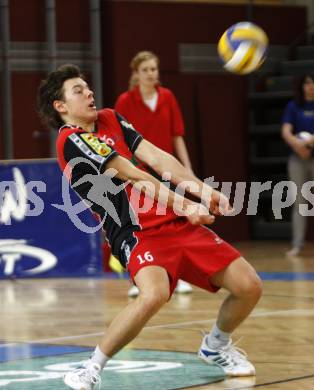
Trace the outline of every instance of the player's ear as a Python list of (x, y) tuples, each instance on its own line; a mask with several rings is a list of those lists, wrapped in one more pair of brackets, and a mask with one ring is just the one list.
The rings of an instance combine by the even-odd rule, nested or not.
[(64, 101), (60, 100), (54, 100), (53, 103), (53, 107), (57, 112), (61, 113), (65, 113), (67, 111), (66, 108), (66, 103)]

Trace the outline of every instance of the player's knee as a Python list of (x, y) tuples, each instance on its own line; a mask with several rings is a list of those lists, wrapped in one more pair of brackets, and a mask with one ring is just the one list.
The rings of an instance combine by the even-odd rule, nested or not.
[(169, 292), (164, 290), (164, 289), (153, 288), (149, 291), (141, 293), (141, 298), (144, 304), (148, 310), (155, 310), (160, 308), (161, 307), (168, 301), (169, 297)]
[(241, 282), (238, 288), (238, 293), (240, 296), (249, 298), (253, 300), (258, 301), (260, 298), (262, 294), (262, 284), (261, 280), (257, 274), (256, 273), (252, 273), (244, 278)]
[(263, 289), (262, 282), (260, 278), (256, 273), (251, 282), (251, 286), (252, 292), (257, 302), (259, 300), (262, 294)]

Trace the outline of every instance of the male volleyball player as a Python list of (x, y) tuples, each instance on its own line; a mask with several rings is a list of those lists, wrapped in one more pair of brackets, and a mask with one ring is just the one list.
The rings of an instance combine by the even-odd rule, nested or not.
[[(213, 293), (222, 287), (228, 290), (229, 294), (222, 304), (216, 322), (210, 333), (204, 336), (199, 352), (199, 357), (209, 364), (218, 364), (229, 376), (246, 376), (255, 375), (255, 368), (231, 342), (231, 333), (250, 313), (261, 296), (261, 282), (254, 270), (235, 249), (202, 224), (214, 223), (214, 214), (227, 214), (231, 208), (227, 198), (222, 194), (208, 187), (182, 166), (175, 158), (146, 141), (133, 127), (116, 112), (110, 109), (96, 110), (93, 93), (76, 66), (64, 64), (42, 81), (38, 93), (38, 107), (40, 115), (44, 122), (59, 129), (57, 144), (58, 159), (61, 169), (67, 173), (72, 187), (104, 221), (104, 229), (114, 254), (127, 269), (140, 291), (139, 296), (125, 307), (113, 320), (91, 357), (84, 365), (66, 374), (63, 380), (70, 388), (80, 390), (92, 390), (100, 380), (100, 372), (111, 357), (138, 335), (145, 324), (170, 298), (179, 278)], [(198, 204), (184, 196), (170, 191), (161, 181), (146, 171), (146, 166), (161, 176), (167, 171), (175, 185), (181, 186), (188, 181), (194, 186), (193, 194), (201, 200)], [(146, 202), (150, 202), (151, 207), (144, 212), (140, 210)]]

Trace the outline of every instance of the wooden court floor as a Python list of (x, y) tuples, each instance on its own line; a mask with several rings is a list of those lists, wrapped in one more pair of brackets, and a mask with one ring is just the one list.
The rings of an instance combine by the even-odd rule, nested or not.
[[(246, 322), (239, 327), (233, 336), (234, 340), (241, 338), (239, 346), (245, 350), (256, 367), (257, 373), (255, 380), (247, 379), (227, 380), (203, 386), (189, 388), (194, 389), (244, 389), (257, 388), (273, 390), (314, 390), (314, 245), (309, 243), (301, 257), (286, 258), (287, 243), (259, 242), (236, 244), (248, 260), (264, 278), (264, 292), (261, 301)], [(84, 346), (93, 347), (109, 322), (128, 303), (127, 292), (130, 282), (120, 279), (38, 279), (32, 280), (0, 281), (0, 301), (1, 309), (0, 338), (3, 345), (25, 343)], [(202, 336), (201, 330), (209, 330), (214, 321), (219, 306), (226, 293), (220, 290), (217, 294), (211, 294), (196, 288), (191, 295), (174, 295), (172, 299), (146, 326), (142, 332), (127, 348), (136, 349), (187, 352), (193, 352), (198, 350)], [(65, 389), (61, 383), (58, 389)], [(25, 389), (21, 383), (21, 390)]]

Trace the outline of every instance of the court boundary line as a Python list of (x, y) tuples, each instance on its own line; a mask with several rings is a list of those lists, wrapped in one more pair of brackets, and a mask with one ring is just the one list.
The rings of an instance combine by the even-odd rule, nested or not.
[[(23, 344), (31, 344), (52, 343), (56, 342), (61, 341), (73, 340), (83, 338), (98, 337), (104, 335), (105, 332), (98, 332), (94, 333), (91, 333), (51, 338), (35, 340), (29, 340), (17, 342), (1, 344), (0, 348), (11, 347), (17, 346)], [(283, 310), (251, 313), (248, 319), (253, 318), (263, 317), (280, 316), (303, 315), (314, 315), (314, 309), (293, 309), (289, 310)], [(186, 322), (165, 324), (146, 326), (142, 329), (142, 331), (146, 330), (168, 328), (178, 328), (198, 324), (210, 324), (215, 322), (216, 318), (214, 319), (202, 320), (190, 321)]]
[[(304, 376), (288, 378), (286, 379), (269, 382), (262, 383), (256, 384), (253, 387), (255, 388), (265, 386), (271, 386), (269, 385), (284, 383), (296, 381), (305, 379), (309, 379), (314, 378), (314, 374), (310, 374)], [(252, 388), (252, 386), (250, 387), (245, 386), (247, 387), (242, 387), (231, 389), (229, 390), (243, 390)]]

